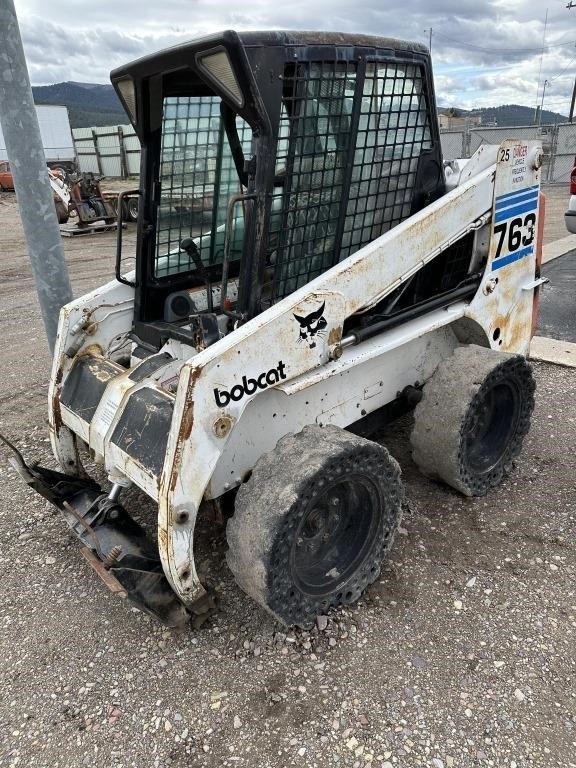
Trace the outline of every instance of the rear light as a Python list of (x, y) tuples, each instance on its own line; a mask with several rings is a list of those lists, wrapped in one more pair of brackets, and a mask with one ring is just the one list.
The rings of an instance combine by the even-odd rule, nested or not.
[(575, 165), (572, 170), (570, 178), (570, 194), (572, 195), (576, 195), (576, 165)]

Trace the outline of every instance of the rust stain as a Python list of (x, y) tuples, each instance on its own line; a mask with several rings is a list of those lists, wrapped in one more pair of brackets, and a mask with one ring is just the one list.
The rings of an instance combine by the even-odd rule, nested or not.
[(98, 362), (95, 362), (93, 365), (89, 365), (89, 369), (92, 374), (100, 381), (104, 382), (109, 381), (113, 378), (113, 375), (107, 370), (99, 368)]
[(104, 351), (102, 347), (98, 344), (91, 344), (86, 347), (80, 352), (76, 355), (76, 358), (80, 358), (86, 356), (100, 357), (104, 357)]
[(342, 327), (333, 327), (329, 333), (328, 340), (328, 345), (331, 346), (337, 344), (341, 341), (342, 335)]
[(57, 370), (55, 381), (54, 394), (52, 404), (54, 428), (57, 436), (59, 436), (60, 430), (63, 425), (60, 406), (60, 394), (63, 375), (63, 370), (61, 366)]
[(167, 552), (168, 542), (168, 534), (166, 530), (162, 527), (158, 527), (157, 531), (159, 551)]
[(194, 389), (196, 382), (201, 375), (203, 369), (192, 368), (189, 379), (182, 419), (179, 428), (173, 464), (170, 478), (169, 491), (173, 492), (176, 486), (179, 474), (184, 443), (189, 439), (192, 429), (194, 421)]
[(507, 334), (502, 334), (503, 339), (502, 348), (507, 351), (522, 353), (526, 346), (527, 341), (529, 337), (530, 321), (529, 316), (527, 316), (526, 309), (522, 306), (522, 302), (518, 302), (515, 306), (512, 307), (506, 321)]

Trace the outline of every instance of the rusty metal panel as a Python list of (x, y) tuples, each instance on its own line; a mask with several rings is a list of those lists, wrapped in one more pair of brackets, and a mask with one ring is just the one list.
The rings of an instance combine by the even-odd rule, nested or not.
[(111, 435), (110, 441), (129, 456), (137, 461), (148, 471), (157, 476), (160, 475), (164, 461), (167, 442), (173, 414), (173, 400), (160, 392), (145, 386), (133, 393), (129, 399)]

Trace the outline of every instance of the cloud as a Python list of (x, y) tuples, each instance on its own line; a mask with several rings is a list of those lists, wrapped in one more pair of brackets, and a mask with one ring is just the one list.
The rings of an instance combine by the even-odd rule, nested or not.
[[(50, 21), (46, 21), (46, 0), (16, 0), (32, 80), (36, 85), (66, 80), (107, 82), (110, 70), (135, 58), (200, 35), (227, 28), (248, 29), (270, 28), (321, 29), (370, 33), (428, 42), (428, 30), (432, 28), (432, 49), (439, 97), (459, 106), (517, 102), (535, 104), (543, 88), (537, 92), (544, 27), (544, 12), (530, 0), (429, 0), (424, 4), (419, 0), (362, 0), (351, 4), (348, 0), (293, 0), (289, 3), (271, 3), (267, 0), (245, 0), (241, 6), (220, 0), (166, 0), (160, 5), (134, 0), (103, 0), (89, 4), (68, 0), (49, 0)], [(545, 95), (567, 111), (575, 72), (569, 69), (570, 59), (576, 55), (576, 30), (572, 31), (576, 10), (568, 11), (561, 2), (550, 9), (540, 81), (550, 81)]]

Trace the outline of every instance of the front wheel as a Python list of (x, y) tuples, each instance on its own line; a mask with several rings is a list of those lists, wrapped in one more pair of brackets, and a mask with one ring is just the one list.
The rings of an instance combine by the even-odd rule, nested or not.
[(240, 586), (261, 605), (284, 624), (310, 627), (318, 615), (329, 608), (354, 602), (379, 575), (382, 561), (390, 547), (401, 516), (402, 488), (399, 466), (383, 447), (333, 426), (307, 426), (301, 433), (287, 435), (279, 441), (275, 449), (259, 459), (248, 482), (238, 490), (234, 514), (227, 526), (228, 551), (227, 561)]
[(414, 411), (415, 423), (411, 438), (414, 461), (425, 475), (442, 480), (467, 496), (485, 495), (490, 489), (498, 485), (509, 472), (522, 447), (523, 440), (529, 429), (534, 403), (535, 385), (531, 368), (523, 356), (471, 345), (457, 348), (452, 357), (442, 361), (432, 378), (424, 386), (422, 399)]

